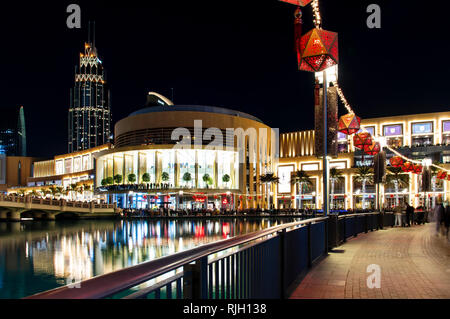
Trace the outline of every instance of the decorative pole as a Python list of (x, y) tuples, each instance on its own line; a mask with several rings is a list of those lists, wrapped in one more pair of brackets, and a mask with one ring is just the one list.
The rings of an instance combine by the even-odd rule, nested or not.
[(327, 153), (328, 155), (327, 129), (328, 125), (327, 120), (328, 111), (327, 113), (327, 93), (328, 87), (326, 69), (323, 72), (323, 130), (323, 194), (323, 206), (324, 216), (328, 216), (329, 212), (329, 187), (328, 182), (329, 174)]

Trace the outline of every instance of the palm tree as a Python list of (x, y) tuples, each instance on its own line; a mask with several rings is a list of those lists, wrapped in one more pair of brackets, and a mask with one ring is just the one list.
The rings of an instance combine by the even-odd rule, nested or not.
[(266, 187), (267, 191), (267, 196), (268, 208), (269, 210), (271, 206), (270, 203), (270, 185), (275, 183), (279, 183), (279, 177), (277, 177), (273, 174), (275, 173), (268, 173), (260, 176), (260, 182), (267, 185)]
[[(301, 170), (298, 170), (294, 172), (292, 177), (291, 182), (294, 185), (299, 185), (299, 192), (300, 198), (303, 192), (303, 188), (305, 187), (312, 186), (312, 182), (309, 178), (309, 176), (305, 171)], [(302, 200), (300, 199), (300, 209), (302, 209)]]
[(335, 183), (339, 181), (339, 180), (342, 176), (341, 170), (338, 170), (338, 169), (334, 167), (330, 169), (330, 175), (331, 187), (331, 208), (333, 208), (334, 192), (335, 187)]
[(369, 185), (373, 183), (373, 171), (371, 167), (367, 166), (359, 166), (357, 170), (357, 174), (355, 178), (356, 181), (362, 183), (362, 191), (363, 195), (362, 200), (362, 209), (365, 209), (365, 199), (364, 195), (366, 192), (366, 185), (369, 184)]
[(400, 186), (401, 187), (408, 187), (409, 185), (409, 179), (407, 175), (406, 174), (402, 174), (403, 171), (402, 171), (401, 167), (389, 167), (387, 168), (389, 173), (391, 173), (386, 176), (386, 183), (389, 183), (394, 184), (395, 190), (396, 206), (400, 205), (399, 204), (399, 199), (398, 194)]
[(19, 196), (24, 196), (25, 194), (25, 190), (23, 189), (19, 189), (18, 188), (17, 193)]
[(64, 188), (60, 186), (56, 187), (56, 194), (59, 194), (60, 196), (64, 194)]

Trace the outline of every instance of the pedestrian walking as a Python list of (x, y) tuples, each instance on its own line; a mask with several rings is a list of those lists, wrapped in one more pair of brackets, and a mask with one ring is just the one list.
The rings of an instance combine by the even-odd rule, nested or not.
[(407, 203), (406, 204), (406, 225), (407, 227), (411, 227), (411, 224), (414, 212), (414, 208)]
[(444, 215), (444, 221), (445, 231), (446, 239), (449, 239), (448, 234), (449, 236), (450, 220), (450, 204), (448, 201), (446, 204)]
[(434, 211), (434, 217), (436, 224), (436, 235), (439, 235), (440, 233), (441, 225), (443, 221), (444, 217), (444, 212), (445, 214), (443, 203), (442, 205), (442, 201), (441, 201), (435, 206)]

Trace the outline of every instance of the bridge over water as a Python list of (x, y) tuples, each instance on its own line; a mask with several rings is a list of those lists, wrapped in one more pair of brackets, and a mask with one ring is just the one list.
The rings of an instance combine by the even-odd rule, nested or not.
[(25, 196), (14, 196), (0, 195), (0, 220), (17, 221), (24, 217), (29, 217), (37, 219), (41, 219), (54, 220), (58, 214), (70, 214), (77, 217), (84, 218), (88, 218), (112, 216), (118, 215), (120, 213), (120, 209), (114, 204), (100, 204), (92, 202), (77, 202), (67, 201), (63, 199), (52, 199), (36, 198), (29, 195)]

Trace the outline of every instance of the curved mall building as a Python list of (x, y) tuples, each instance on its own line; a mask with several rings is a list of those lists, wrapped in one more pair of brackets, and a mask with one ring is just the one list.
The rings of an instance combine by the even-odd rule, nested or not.
[(203, 106), (173, 105), (171, 101), (164, 97), (150, 92), (147, 105), (152, 104), (131, 114), (115, 124), (115, 139), (114, 148), (95, 153), (95, 178), (94, 185), (96, 194), (107, 194), (110, 202), (117, 202), (119, 207), (130, 208), (154, 208), (162, 206), (173, 209), (194, 209), (198, 208), (221, 209), (235, 209), (256, 208), (265, 206), (266, 186), (259, 183), (260, 175), (274, 171), (272, 164), (273, 157), (278, 151), (277, 143), (273, 142), (276, 137), (275, 131), (254, 116), (234, 110), (219, 107)]

